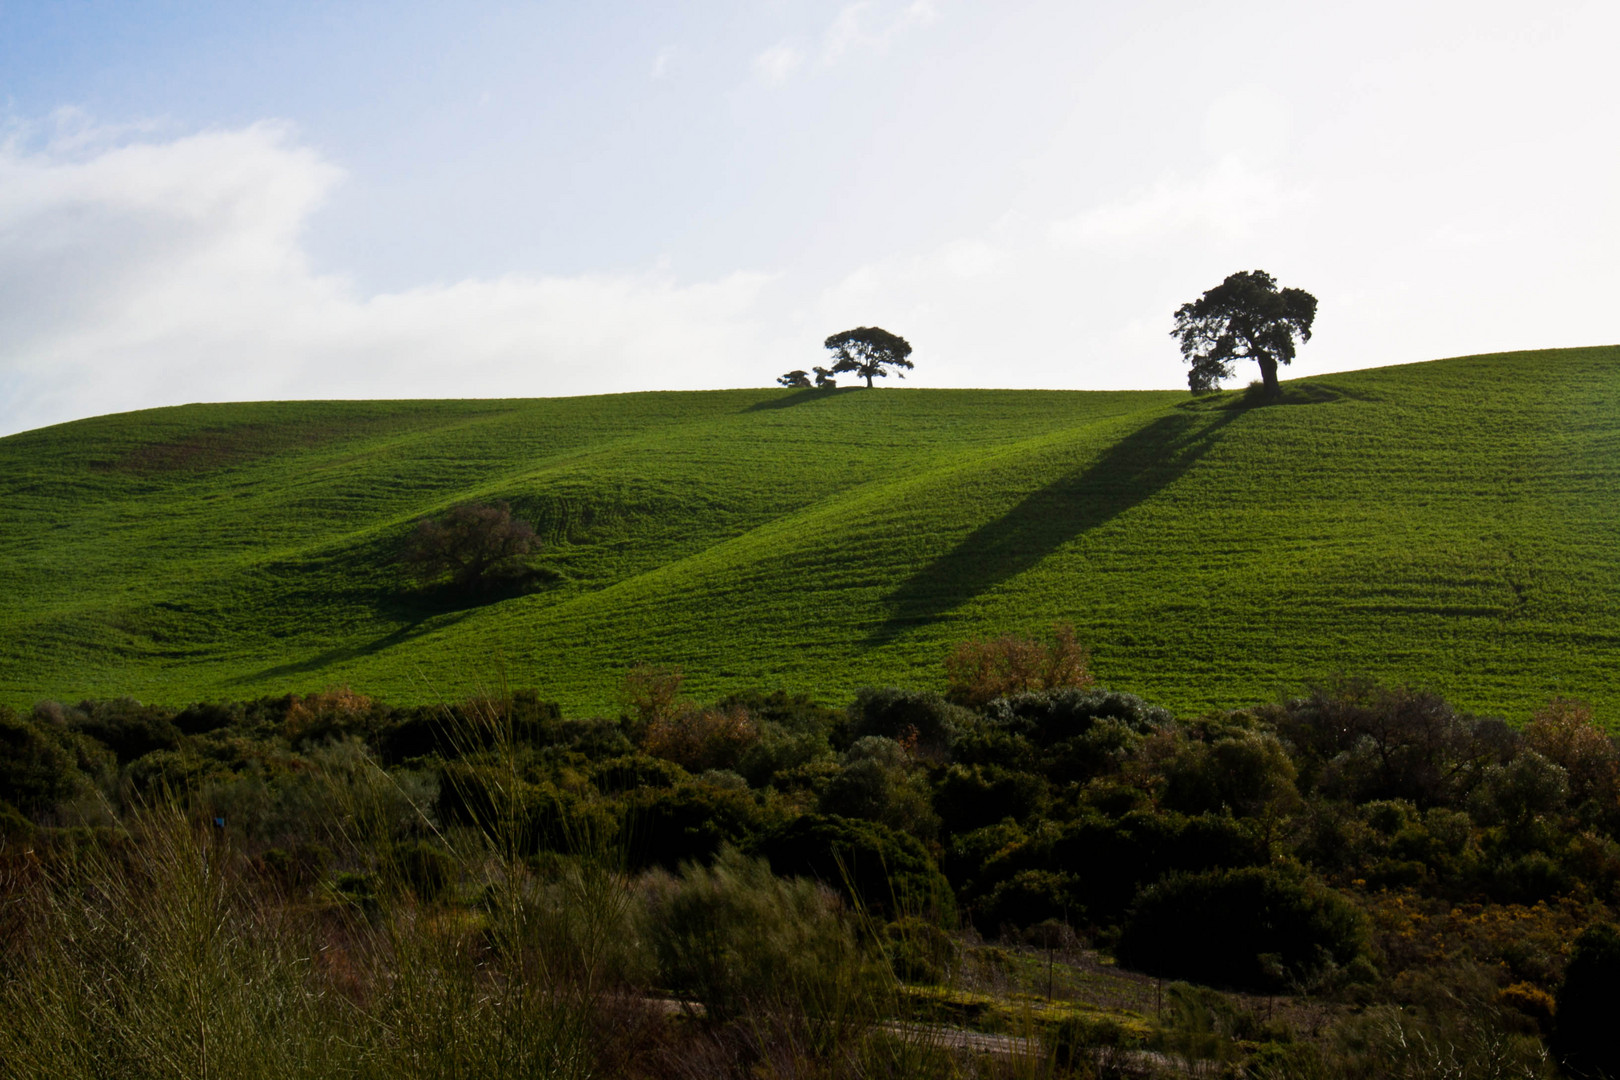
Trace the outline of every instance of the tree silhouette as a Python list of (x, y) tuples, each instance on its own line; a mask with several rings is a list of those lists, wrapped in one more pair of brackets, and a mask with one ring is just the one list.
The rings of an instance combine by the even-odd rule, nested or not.
[(1276, 281), (1268, 273), (1258, 270), (1232, 274), (1197, 300), (1182, 305), (1175, 314), (1176, 324), (1171, 335), (1180, 338), (1181, 353), (1190, 362), (1189, 385), (1194, 394), (1216, 389), (1220, 380), (1233, 376), (1232, 362), (1251, 358), (1259, 364), (1266, 396), (1275, 397), (1280, 391), (1277, 376), (1278, 364), (1289, 364), (1296, 354), (1295, 337), (1308, 342), (1317, 307), (1316, 297), (1298, 288), (1278, 289)]
[(914, 365), (908, 359), (913, 347), (903, 338), (878, 327), (861, 327), (829, 336), (825, 342), (825, 347), (834, 351), (835, 364), (830, 368), (831, 373), (853, 372), (866, 380), (867, 387), (871, 388), (873, 377), (887, 377), (885, 366), (912, 369)]

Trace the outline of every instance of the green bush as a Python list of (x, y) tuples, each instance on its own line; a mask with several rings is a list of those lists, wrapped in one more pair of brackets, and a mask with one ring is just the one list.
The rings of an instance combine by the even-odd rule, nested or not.
[(154, 751), (178, 749), (183, 735), (173, 722), (173, 713), (161, 707), (144, 705), (130, 697), (100, 702), (85, 701), (66, 716), (69, 730), (91, 737), (112, 750), (120, 764), (126, 764)]
[(859, 945), (852, 926), (833, 892), (805, 879), (786, 880), (773, 875), (766, 861), (747, 858), (728, 846), (710, 867), (686, 864), (678, 878), (654, 883), (647, 910), (647, 932), (665, 987), (702, 1003), (711, 1018), (723, 1021), (749, 1015), (801, 1017), (822, 1041), (857, 1034), (876, 1016), (876, 1003), (885, 983), (880, 969)]
[(931, 840), (938, 832), (938, 823), (921, 776), (913, 772), (909, 756), (895, 740), (879, 736), (864, 736), (844, 754), (842, 767), (829, 778), (819, 801), (819, 810), (824, 814), (877, 822), (899, 831)]
[(992, 765), (952, 765), (936, 781), (933, 806), (947, 835), (959, 834), (995, 824), (1005, 819), (1022, 821), (1039, 813), (1046, 803), (1047, 785), (1040, 777), (1026, 772), (1017, 772)]
[(0, 707), (0, 803), (8, 803), (23, 813), (33, 813), (50, 808), (73, 794), (79, 779), (73, 754), (36, 721), (20, 718), (11, 710)]
[(443, 898), (457, 877), (457, 864), (450, 854), (424, 840), (417, 839), (398, 842), (390, 850), (388, 862), (392, 877), (402, 886), (422, 900), (431, 902)]
[(693, 783), (670, 789), (641, 789), (626, 800), (623, 826), (624, 846), (630, 865), (638, 869), (658, 865), (670, 870), (686, 862), (704, 863), (712, 860), (724, 845), (746, 845), (761, 826), (761, 813), (750, 792), (713, 784)]
[(975, 717), (969, 710), (950, 704), (936, 693), (892, 688), (868, 688), (858, 690), (854, 702), (848, 707), (846, 724), (840, 745), (847, 746), (865, 736), (881, 736), (905, 743), (914, 742), (918, 751), (930, 755), (944, 754), (961, 730), (973, 723)]
[(1323, 884), (1266, 866), (1172, 875), (1144, 891), (1124, 922), (1117, 952), (1119, 963), (1151, 974), (1264, 992), (1312, 983), (1334, 967), (1347, 965), (1363, 951), (1366, 933), (1361, 916), (1347, 900)]
[(873, 917), (928, 916), (947, 925), (954, 918), (955, 906), (950, 887), (925, 848), (915, 838), (874, 822), (807, 813), (760, 840), (753, 852), (767, 859), (777, 875), (809, 877), (836, 889)]

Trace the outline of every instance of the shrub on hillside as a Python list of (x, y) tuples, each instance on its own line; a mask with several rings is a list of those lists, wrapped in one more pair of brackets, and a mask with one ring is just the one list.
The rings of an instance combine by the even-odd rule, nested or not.
[(1144, 891), (1125, 921), (1116, 954), (1122, 965), (1156, 975), (1265, 992), (1313, 984), (1336, 967), (1345, 967), (1365, 949), (1365, 920), (1347, 900), (1321, 883), (1265, 866), (1171, 875)]
[(1186, 815), (1134, 810), (1116, 819), (1093, 814), (1059, 828), (1032, 829), (1027, 839), (1010, 844), (987, 861), (976, 876), (973, 889), (976, 922), (984, 933), (994, 933), (999, 927), (981, 900), (1025, 871), (1043, 871), (1066, 875), (1072, 891), (1067, 902), (1072, 910), (1083, 909), (1088, 921), (1107, 926), (1122, 916), (1141, 890), (1169, 873), (1195, 873), (1224, 868), (1257, 866), (1269, 862), (1270, 852), (1262, 837), (1246, 824), (1221, 815)]
[(762, 826), (761, 813), (750, 792), (732, 787), (699, 782), (666, 789), (643, 789), (632, 794), (624, 803), (622, 845), (632, 868), (659, 866), (671, 870), (684, 863), (706, 863), (713, 859), (724, 845), (746, 846)]
[(1088, 656), (1078, 643), (1071, 623), (1054, 624), (1051, 643), (1008, 634), (992, 639), (973, 639), (957, 644), (945, 660), (948, 699), (954, 703), (977, 709), (997, 698), (1033, 691), (1089, 688), (1095, 681), (1088, 669)]
[(112, 751), (120, 764), (127, 764), (155, 750), (176, 750), (183, 736), (173, 722), (173, 713), (161, 707), (144, 705), (130, 697), (113, 700), (81, 702), (77, 709), (67, 712), (65, 718), (68, 729), (98, 741)]
[(410, 576), (422, 587), (446, 581), (454, 588), (470, 592), (533, 576), (527, 560), (542, 547), (530, 523), (512, 516), (510, 504), (471, 502), (454, 506), (439, 517), (419, 520), (399, 559)]
[(971, 712), (947, 702), (937, 694), (893, 688), (861, 688), (847, 711), (847, 717), (838, 745), (846, 748), (857, 740), (869, 736), (880, 736), (898, 741), (916, 753), (932, 757), (943, 755), (961, 730), (973, 723), (974, 718)]
[(1009, 819), (1022, 821), (1040, 813), (1046, 804), (1047, 786), (1040, 776), (1026, 772), (1010, 770), (993, 765), (951, 765), (937, 778), (934, 796), (934, 808), (946, 833), (951, 835), (962, 834)]
[(858, 1038), (877, 1015), (877, 1000), (887, 984), (881, 970), (861, 948), (835, 894), (813, 881), (775, 877), (765, 861), (746, 857), (727, 847), (710, 867), (687, 864), (677, 879), (651, 880), (646, 929), (665, 987), (702, 1004), (711, 1019), (725, 1021), (746, 1017), (790, 1024), (825, 1050)]
[(690, 708), (668, 710), (648, 723), (643, 740), (643, 748), (646, 753), (675, 763), (694, 773), (712, 769), (733, 769), (747, 749), (759, 739), (758, 725), (745, 706), (733, 704), (702, 709)]
[(1488, 767), (1510, 759), (1518, 738), (1502, 721), (1459, 714), (1437, 694), (1405, 688), (1387, 688), (1367, 679), (1346, 679), (1314, 688), (1310, 694), (1263, 712), (1293, 752), (1301, 792), (1319, 788), (1329, 796), (1359, 803), (1379, 799), (1405, 799), (1424, 807), (1432, 805), (1460, 806)]
[(767, 859), (775, 873), (785, 876), (804, 876), (820, 881), (849, 897), (858, 908), (877, 917), (928, 916), (949, 925), (956, 908), (949, 884), (919, 840), (875, 822), (807, 813), (759, 840), (753, 852)]
[(9, 709), (0, 706), (0, 803), (7, 803), (24, 813), (35, 813), (52, 807), (72, 794), (78, 785), (80, 775), (76, 767), (74, 755), (37, 722), (19, 717)]
[(1239, 816), (1256, 816), (1268, 810), (1289, 811), (1300, 802), (1295, 783), (1297, 772), (1284, 747), (1273, 733), (1228, 722), (1211, 722), (1194, 725), (1191, 738), (1178, 739), (1176, 752), (1160, 766), (1164, 779), (1162, 800), (1166, 807), (1186, 813), (1233, 813)]
[(915, 769), (910, 755), (894, 740), (879, 736), (867, 736), (860, 739), (845, 752), (841, 766), (828, 780), (818, 803), (820, 811), (825, 814), (880, 823), (898, 831), (929, 840), (938, 833), (939, 821), (932, 808), (924, 779)]

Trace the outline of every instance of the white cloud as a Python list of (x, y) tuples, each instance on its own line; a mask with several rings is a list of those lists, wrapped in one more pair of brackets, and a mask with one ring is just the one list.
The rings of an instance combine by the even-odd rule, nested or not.
[(1230, 239), (1247, 236), (1260, 224), (1285, 215), (1311, 202), (1308, 191), (1285, 186), (1273, 173), (1253, 170), (1237, 157), (1225, 157), (1201, 177), (1192, 180), (1168, 179), (1124, 199), (1100, 205), (1052, 224), (1051, 237), (1059, 245), (1086, 247), (1113, 245), (1189, 233), (1204, 233)]
[(802, 63), (802, 53), (785, 41), (763, 51), (754, 58), (753, 69), (758, 77), (770, 83), (783, 83)]
[(675, 46), (666, 46), (657, 53), (648, 76), (653, 80), (662, 80), (670, 74), (671, 66), (675, 59), (678, 51)]
[(824, 36), (823, 60), (830, 64), (856, 48), (885, 48), (896, 35), (908, 29), (933, 23), (938, 17), (937, 6), (930, 0), (914, 0), (895, 11), (890, 5), (880, 5), (871, 0), (862, 0), (842, 6)]
[(243, 129), (113, 146), (25, 149), (13, 138), (0, 148), (0, 434), (93, 413), (191, 401), (269, 398), (554, 395), (636, 389), (757, 383), (761, 335), (756, 307), (768, 276), (740, 272), (702, 283), (679, 283), (663, 272), (553, 277), (504, 276), (362, 297), (347, 278), (314, 271), (300, 243), (304, 225), (343, 173), (295, 141), (285, 125), (259, 124)]

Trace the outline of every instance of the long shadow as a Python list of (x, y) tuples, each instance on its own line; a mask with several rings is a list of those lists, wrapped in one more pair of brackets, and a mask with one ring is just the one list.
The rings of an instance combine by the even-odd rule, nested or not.
[(978, 528), (954, 548), (901, 584), (888, 598), (889, 616), (865, 640), (867, 646), (886, 644), (908, 629), (927, 623), (1002, 582), (1029, 569), (1066, 542), (1098, 527), (1149, 498), (1181, 476), (1206, 453), (1224, 427), (1242, 413), (1235, 410), (1179, 409), (1127, 435), (1088, 467), (1037, 490), (1002, 517)]
[(273, 666), (233, 679), (233, 684), (246, 685), (265, 680), (272, 680), (315, 672), (337, 663), (374, 655), (404, 643), (425, 633), (429, 630), (445, 627), (460, 621), (470, 612), (462, 611), (449, 618), (436, 621), (430, 627), (425, 619), (402, 626), (373, 641), (359, 645), (334, 648), (302, 660)]
[(864, 388), (850, 387), (839, 387), (835, 388), (806, 388), (786, 396), (763, 400), (747, 407), (744, 411), (762, 411), (789, 408)]

